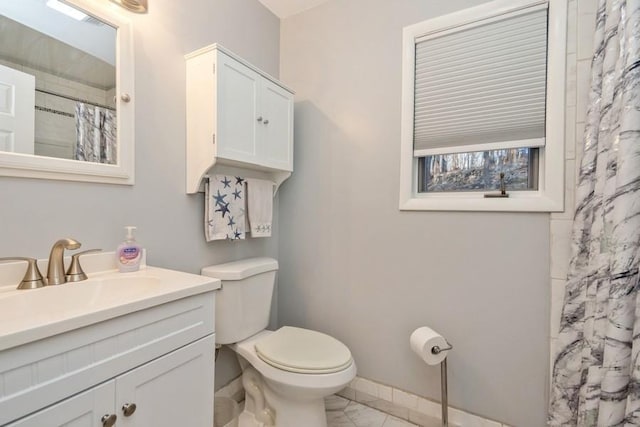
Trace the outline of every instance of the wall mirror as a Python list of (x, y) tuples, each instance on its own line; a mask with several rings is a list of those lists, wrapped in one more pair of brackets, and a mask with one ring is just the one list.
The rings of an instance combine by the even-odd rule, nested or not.
[(131, 29), (121, 10), (111, 3), (100, 4), (90, 0), (3, 0), (0, 4), (0, 110), (0, 175), (36, 178), (127, 184), (134, 183), (134, 131), (133, 54)]

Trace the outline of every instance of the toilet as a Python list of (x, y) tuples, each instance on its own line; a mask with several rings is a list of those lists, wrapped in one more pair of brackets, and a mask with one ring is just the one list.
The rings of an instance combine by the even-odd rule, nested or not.
[(202, 275), (218, 278), (222, 281), (222, 287), (216, 295), (215, 326), (216, 344), (226, 345), (236, 353), (242, 369), (242, 381), (245, 391), (245, 408), (239, 419), (239, 427), (326, 427), (324, 398), (344, 388), (356, 376), (356, 366), (347, 347), (335, 338), (316, 331), (286, 326), (274, 331), (267, 330), (278, 262), (271, 258), (252, 258), (239, 261), (205, 267), (201, 271)]

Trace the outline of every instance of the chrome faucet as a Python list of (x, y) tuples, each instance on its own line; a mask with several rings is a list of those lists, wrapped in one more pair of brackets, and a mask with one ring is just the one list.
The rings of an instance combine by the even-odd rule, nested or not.
[(56, 285), (66, 283), (66, 280), (64, 264), (64, 249), (68, 249), (70, 250), (77, 249), (81, 246), (81, 242), (68, 238), (59, 240), (54, 244), (51, 250), (48, 263), (47, 276), (47, 285)]

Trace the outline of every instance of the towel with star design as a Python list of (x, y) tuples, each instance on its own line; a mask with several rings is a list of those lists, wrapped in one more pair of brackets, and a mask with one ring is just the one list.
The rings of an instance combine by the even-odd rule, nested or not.
[(207, 242), (215, 240), (220, 240), (225, 239), (232, 240), (245, 239), (245, 178), (226, 175), (216, 175), (211, 177), (205, 185), (205, 234)]

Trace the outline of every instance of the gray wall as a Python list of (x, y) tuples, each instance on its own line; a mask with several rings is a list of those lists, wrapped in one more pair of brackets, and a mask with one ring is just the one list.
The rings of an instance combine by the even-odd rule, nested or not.
[[(137, 15), (122, 11), (133, 21), (135, 39), (136, 161), (136, 183), (133, 187), (0, 177), (0, 256), (25, 255), (45, 258), (51, 245), (59, 237), (71, 236), (82, 242), (84, 248), (102, 248), (113, 251), (124, 236), (123, 225), (137, 224), (139, 241), (148, 251), (148, 264), (197, 273), (202, 266), (250, 256), (277, 256), (277, 223), (275, 237), (236, 243), (225, 242), (205, 243), (203, 231), (203, 195), (186, 195), (185, 190), (185, 71), (184, 54), (211, 43), (219, 42), (267, 72), (277, 76), (279, 69), (279, 20), (256, 0), (191, 0), (187, 3), (173, 0), (155, 0), (150, 2), (150, 12), (145, 15)], [(216, 370), (216, 384), (222, 385), (239, 373), (234, 357), (224, 353)]]
[(408, 339), (412, 329), (428, 324), (446, 336), (456, 347), (450, 355), (450, 403), (455, 407), (520, 427), (544, 425), (549, 353), (549, 214), (519, 213), (400, 212), (398, 208), (401, 81), (401, 27), (482, 2), (478, 0), (425, 1), (421, 0), (333, 0), (319, 7), (283, 20), (281, 27), (281, 79), (296, 90), (295, 173), (282, 187), (280, 199), (280, 230), (279, 323), (313, 328), (333, 335), (349, 345), (358, 366), (358, 375), (439, 400), (439, 368), (426, 366), (409, 350)]

